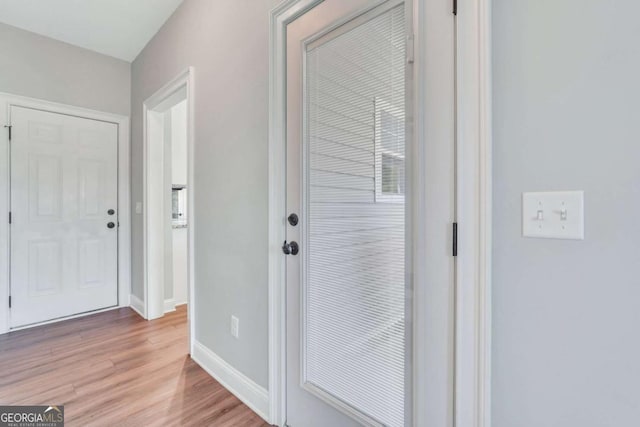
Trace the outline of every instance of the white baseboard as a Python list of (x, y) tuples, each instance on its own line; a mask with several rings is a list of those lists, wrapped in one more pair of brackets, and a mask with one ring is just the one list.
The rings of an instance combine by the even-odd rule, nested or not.
[(119, 306), (122, 307), (130, 307), (131, 303), (130, 297), (131, 299), (131, 294), (126, 294), (119, 297)]
[(229, 391), (266, 421), (269, 422), (269, 395), (267, 390), (253, 381), (237, 370), (198, 341), (194, 341), (193, 350), (191, 356), (193, 360)]
[(132, 293), (130, 296), (130, 307), (135, 311), (142, 317), (146, 319), (144, 302), (134, 295)]
[(165, 299), (164, 302), (164, 313), (172, 312), (176, 310), (176, 304), (174, 299)]

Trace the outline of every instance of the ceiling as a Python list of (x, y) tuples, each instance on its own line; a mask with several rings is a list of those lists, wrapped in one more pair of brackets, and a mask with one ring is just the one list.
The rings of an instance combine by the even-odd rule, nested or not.
[(68, 43), (131, 62), (140, 52), (182, 2), (182, 0), (0, 0), (0, 22), (4, 23)]

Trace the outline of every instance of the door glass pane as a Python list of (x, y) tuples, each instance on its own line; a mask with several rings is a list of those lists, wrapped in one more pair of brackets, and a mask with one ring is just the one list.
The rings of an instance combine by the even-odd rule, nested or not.
[(393, 426), (404, 426), (405, 390), (405, 26), (404, 7), (400, 5), (307, 50), (306, 58), (304, 155), (305, 183), (306, 244), (303, 279), (303, 373), (306, 386), (383, 424)]

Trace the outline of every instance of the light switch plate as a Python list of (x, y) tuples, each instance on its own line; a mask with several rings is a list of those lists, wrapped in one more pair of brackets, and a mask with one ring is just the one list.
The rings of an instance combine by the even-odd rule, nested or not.
[(236, 338), (239, 338), (239, 320), (236, 316), (232, 315), (231, 318), (230, 331), (232, 336)]
[(584, 240), (584, 191), (558, 191), (556, 192), (531, 192), (523, 193), (522, 205), (523, 237)]

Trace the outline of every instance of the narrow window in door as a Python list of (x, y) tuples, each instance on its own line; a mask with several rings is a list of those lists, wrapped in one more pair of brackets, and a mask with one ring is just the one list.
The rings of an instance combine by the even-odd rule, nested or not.
[(375, 166), (376, 202), (404, 202), (405, 184), (405, 134), (404, 111), (404, 99), (400, 99), (403, 104), (395, 105), (378, 97), (374, 102), (375, 125)]

